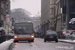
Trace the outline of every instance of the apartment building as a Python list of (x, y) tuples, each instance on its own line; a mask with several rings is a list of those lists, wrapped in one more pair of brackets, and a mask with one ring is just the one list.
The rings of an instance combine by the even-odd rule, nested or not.
[(50, 14), (50, 0), (41, 0), (41, 23), (42, 31), (42, 35), (44, 35), (49, 28), (49, 24)]
[(58, 31), (56, 32), (61, 32), (61, 13), (60, 9), (61, 11), (60, 4), (60, 0), (41, 0), (41, 21), (42, 33), (42, 37), (46, 32), (46, 31), (50, 29), (51, 30)]
[[(0, 0), (0, 19), (1, 23), (4, 23), (6, 20), (6, 14), (9, 14), (10, 12), (10, 0)], [(1, 25), (1, 24), (0, 23), (0, 25)]]
[(7, 0), (6, 3), (6, 14), (9, 14), (10, 16), (10, 0)]
[(4, 21), (5, 20), (6, 12), (6, 0), (0, 0), (0, 20)]
[(55, 14), (55, 18), (54, 16), (55, 20), (55, 31), (60, 32), (61, 32), (61, 11), (60, 4), (60, 0), (55, 0), (55, 12), (54, 10)]

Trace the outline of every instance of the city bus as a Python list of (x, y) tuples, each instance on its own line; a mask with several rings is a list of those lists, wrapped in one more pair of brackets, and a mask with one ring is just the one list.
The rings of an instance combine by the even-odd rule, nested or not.
[(20, 23), (15, 23), (14, 28), (14, 34), (15, 34), (14, 38), (14, 42), (23, 41), (34, 42), (34, 34), (33, 27), (33, 23), (31, 22), (22, 22)]

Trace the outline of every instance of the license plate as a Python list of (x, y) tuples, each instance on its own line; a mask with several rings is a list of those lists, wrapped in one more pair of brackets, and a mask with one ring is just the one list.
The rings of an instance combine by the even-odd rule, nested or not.
[(54, 37), (50, 37), (48, 38), (52, 38)]

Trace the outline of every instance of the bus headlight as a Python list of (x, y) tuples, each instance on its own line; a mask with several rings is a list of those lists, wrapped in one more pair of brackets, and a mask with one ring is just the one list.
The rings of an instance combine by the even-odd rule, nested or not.
[(16, 34), (14, 37), (15, 38), (17, 38)]
[(32, 38), (34, 38), (34, 35), (31, 35)]

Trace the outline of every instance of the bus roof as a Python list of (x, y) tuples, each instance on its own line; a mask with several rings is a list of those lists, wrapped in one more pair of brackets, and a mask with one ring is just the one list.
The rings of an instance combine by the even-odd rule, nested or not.
[(14, 24), (23, 23), (33, 23), (31, 22), (19, 22), (17, 23)]

